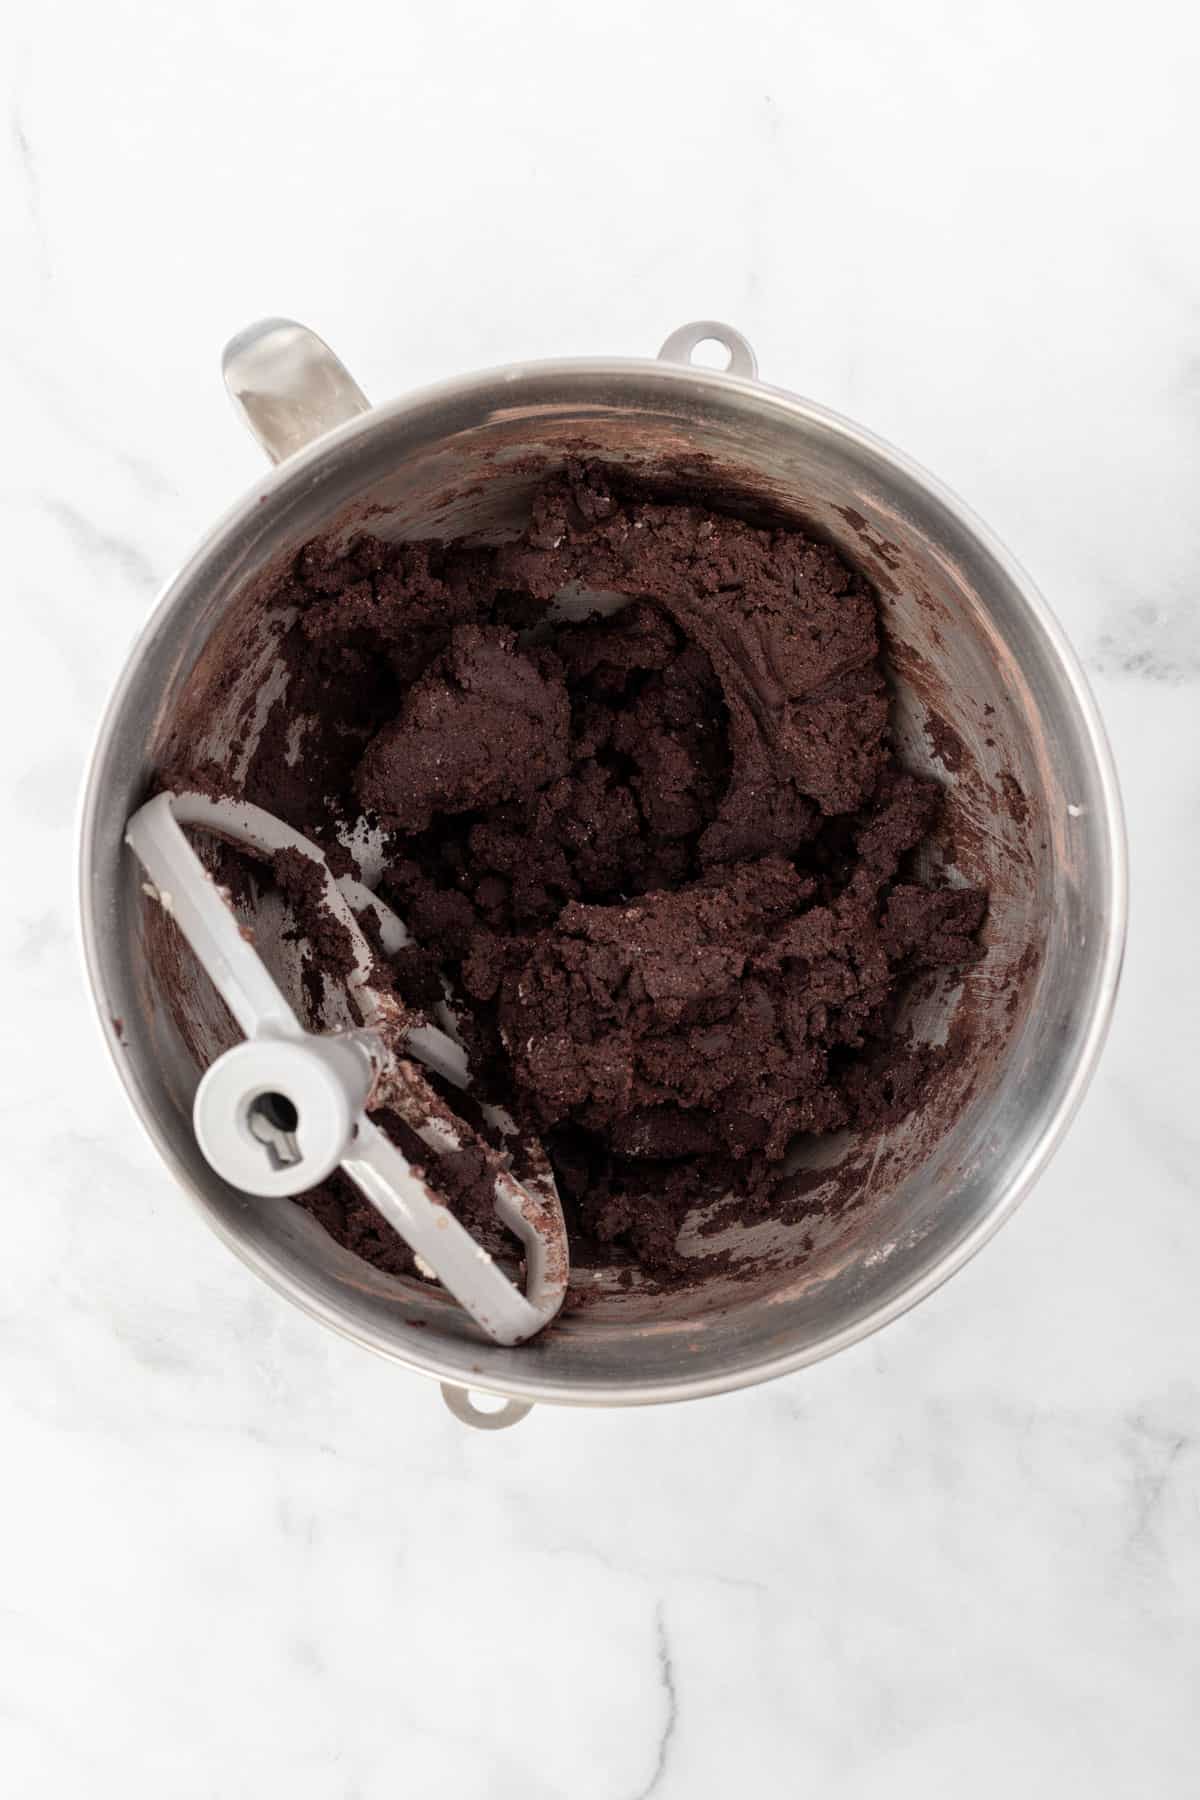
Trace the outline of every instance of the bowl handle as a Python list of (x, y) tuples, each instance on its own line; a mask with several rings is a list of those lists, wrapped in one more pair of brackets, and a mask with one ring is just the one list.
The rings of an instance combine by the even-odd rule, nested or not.
[(340, 360), (318, 335), (295, 321), (273, 317), (250, 325), (230, 340), (223, 353), (222, 369), (227, 391), (251, 432), (273, 463), (282, 462), (327, 432), (370, 410), (370, 403)]

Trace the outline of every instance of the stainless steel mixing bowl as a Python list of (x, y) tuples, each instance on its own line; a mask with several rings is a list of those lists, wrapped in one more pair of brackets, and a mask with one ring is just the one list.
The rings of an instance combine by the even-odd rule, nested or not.
[[(759, 383), (749, 346), (733, 330), (707, 321), (672, 335), (658, 360), (557, 361), (512, 366), (439, 385), (374, 410), (322, 342), (290, 322), (270, 321), (241, 335), (226, 352), (226, 380), (257, 437), (280, 464), (215, 528), (167, 588), (130, 658), (102, 722), (84, 797), (80, 855), (82, 930), (96, 1004), (121, 1080), (169, 1168), (241, 1259), (290, 1299), (341, 1333), (441, 1382), (461, 1413), (470, 1387), (510, 1398), (494, 1421), (508, 1424), (534, 1403), (628, 1404), (693, 1399), (782, 1375), (859, 1340), (932, 1292), (999, 1228), (1045, 1165), (1078, 1105), (1102, 1045), (1117, 985), (1125, 925), (1125, 855), (1118, 789), (1101, 724), (1076, 659), (1031, 581), (961, 503), (903, 455), (826, 409)], [(871, 576), (880, 594), (896, 691), (895, 724), (905, 760), (947, 785), (951, 833), (941, 842), (942, 879), (985, 881), (991, 891), (987, 958), (957, 987), (912, 999), (914, 1034), (938, 1042), (955, 1023), (955, 1066), (935, 1105), (868, 1145), (842, 1139), (802, 1150), (809, 1211), (791, 1222), (730, 1231), (717, 1240), (743, 1259), (743, 1274), (663, 1297), (585, 1268), (574, 1273), (579, 1304), (532, 1346), (498, 1349), (439, 1290), (381, 1275), (341, 1249), (293, 1202), (252, 1200), (220, 1183), (198, 1152), (189, 1116), (198, 1063), (188, 1047), (215, 1031), (203, 994), (170, 996), (147, 949), (144, 901), (121, 835), (172, 729), (231, 761), (234, 711), (272, 679), (273, 638), (263, 625), (270, 579), (312, 535), (369, 529), (389, 536), (500, 534), (520, 520), (539, 469), (580, 451), (652, 470), (685, 466), (717, 493), (751, 498), (809, 522)], [(701, 338), (725, 343), (731, 366), (719, 373), (688, 361)], [(241, 673), (235, 694), (216, 675), (232, 665)], [(180, 1004), (196, 1015), (181, 1035)]]

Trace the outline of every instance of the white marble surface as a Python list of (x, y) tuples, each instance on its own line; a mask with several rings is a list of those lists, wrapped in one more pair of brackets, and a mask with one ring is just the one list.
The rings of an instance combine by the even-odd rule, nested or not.
[[(169, 6), (48, 0), (5, 12), (0, 143), (4, 839), (20, 851), (0, 893), (0, 1113), (6, 1178), (0, 1305), (0, 1781), (13, 1797), (348, 1800), (817, 1794), (835, 1800), (946, 1794), (1176, 1798), (1200, 1792), (1200, 1175), (1195, 1006), (1200, 998), (1200, 239), (1195, 218), (1200, 17), (1188, 4), (825, 0), (596, 6), (211, 0)], [(1070, 1138), (1026, 1207), (975, 1264), (908, 1319), (836, 1361), (768, 1388), (683, 1409), (591, 1415), (544, 1411), (503, 1437), (464, 1432), (426, 1386), (328, 1336), (254, 1282), (179, 1198), (130, 1120), (95, 1037), (73, 947), (72, 817), (81, 761), (107, 690), (159, 582), (260, 465), (217, 382), (218, 347), (245, 320), (278, 310), (322, 329), (374, 396), (469, 367), (538, 353), (649, 352), (685, 318), (727, 316), (753, 339), (765, 375), (859, 417), (939, 471), (983, 513), (1036, 575), (1085, 656), (1114, 739), (1130, 816), (1135, 898), (1127, 978), (1104, 1065)]]

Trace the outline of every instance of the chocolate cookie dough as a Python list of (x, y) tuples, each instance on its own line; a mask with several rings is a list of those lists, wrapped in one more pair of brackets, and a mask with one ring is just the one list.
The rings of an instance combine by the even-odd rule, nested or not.
[(521, 654), (513, 632), (474, 624), (455, 627), (448, 650), (436, 659), (405, 696), (397, 719), (374, 738), (356, 771), (355, 790), (364, 807), (388, 826), (412, 833), (427, 830), (435, 814), (473, 811), (507, 800), (527, 800), (568, 771), (570, 708), (559, 662), (549, 653)]
[[(663, 1281), (683, 1274), (678, 1227), (696, 1203), (730, 1195), (747, 1219), (779, 1204), (790, 1148), (807, 1135), (890, 1123), (923, 1101), (945, 1052), (909, 1044), (895, 1029), (897, 992), (912, 973), (975, 961), (986, 894), (918, 883), (910, 856), (938, 819), (940, 788), (896, 766), (876, 602), (869, 585), (830, 548), (795, 528), (751, 523), (696, 499), (665, 499), (600, 465), (576, 464), (542, 483), (523, 534), (496, 549), (362, 539), (341, 555), (311, 545), (277, 598), (296, 610), (283, 650), (293, 676), (248, 766), (245, 794), (343, 854), (360, 814), (385, 832), (384, 892), (408, 921), (415, 943), (391, 963), (397, 989), (413, 1006), (430, 1006), (447, 976), (463, 1000), (476, 1089), (542, 1132), (557, 1168), (576, 1256), (624, 1259)], [(385, 1267), (405, 1266), (397, 1245), (322, 1192), (311, 1203), (329, 1229)]]

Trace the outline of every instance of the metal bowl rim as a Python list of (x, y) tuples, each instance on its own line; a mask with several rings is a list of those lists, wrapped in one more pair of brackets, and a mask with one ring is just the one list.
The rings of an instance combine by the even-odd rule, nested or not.
[(1010, 1172), (987, 1215), (909, 1285), (853, 1323), (813, 1344), (710, 1376), (657, 1382), (634, 1388), (613, 1384), (576, 1388), (567, 1382), (517, 1376), (499, 1383), (482, 1372), (469, 1383), (474, 1390), (523, 1401), (586, 1406), (648, 1405), (693, 1400), (750, 1387), (799, 1370), (860, 1342), (920, 1303), (969, 1262), (1019, 1206), (1059, 1145), (1086, 1092), (1107, 1036), (1124, 958), (1128, 904), (1127, 842), (1119, 785), (1107, 736), (1080, 661), (1034, 581), (983, 521), (949, 487), (905, 453), (844, 415), (775, 386), (698, 367), (641, 358), (569, 358), (507, 364), (427, 385), (380, 405), (326, 434), (267, 473), (226, 511), (161, 590), (129, 653), (99, 723), (81, 789), (76, 832), (80, 942), (101, 1031), (127, 1099), (170, 1170), (215, 1231), (244, 1264), (290, 1301), (338, 1334), (421, 1375), (462, 1386), (462, 1366), (432, 1353), (418, 1357), (302, 1289), (218, 1220), (125, 1079), (121, 1037), (105, 1005), (98, 923), (90, 885), (99, 773), (149, 640), (165, 626), (214, 556), (252, 523), (262, 523), (264, 506), (306, 485), (331, 453), (424, 408), (466, 400), (475, 392), (504, 383), (516, 391), (531, 378), (626, 377), (720, 398), (734, 391), (799, 423), (819, 425), (898, 471), (933, 497), (999, 566), (1046, 637), (1084, 723), (1103, 807), (1102, 828), (1108, 855), (1108, 893), (1103, 898), (1104, 940), (1091, 1015), (1078, 1043), (1054, 1113), (1020, 1164)]

